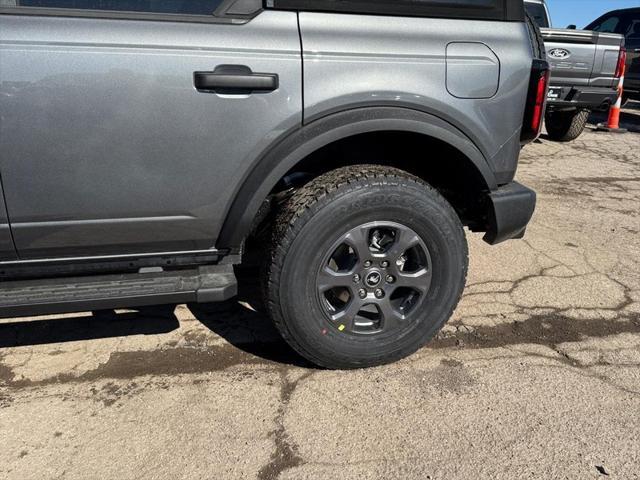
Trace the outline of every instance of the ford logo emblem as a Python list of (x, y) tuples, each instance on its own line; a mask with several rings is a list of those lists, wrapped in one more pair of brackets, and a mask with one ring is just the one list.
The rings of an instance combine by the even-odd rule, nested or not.
[(571, 53), (571, 52), (565, 49), (561, 48), (554, 48), (549, 51), (549, 56), (555, 59), (566, 59), (570, 57)]

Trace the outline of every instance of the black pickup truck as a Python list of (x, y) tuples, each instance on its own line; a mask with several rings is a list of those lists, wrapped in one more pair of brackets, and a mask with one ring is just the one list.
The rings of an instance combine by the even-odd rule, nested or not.
[(614, 33), (578, 30), (574, 28), (560, 29), (552, 28), (548, 11), (544, 0), (526, 0), (525, 4), (528, 14), (540, 25), (546, 51), (547, 60), (551, 68), (551, 81), (549, 90), (545, 123), (549, 137), (553, 140), (565, 142), (575, 140), (583, 131), (591, 111), (608, 109), (618, 98), (617, 88), (625, 63), (626, 52), (624, 46), (624, 36)]

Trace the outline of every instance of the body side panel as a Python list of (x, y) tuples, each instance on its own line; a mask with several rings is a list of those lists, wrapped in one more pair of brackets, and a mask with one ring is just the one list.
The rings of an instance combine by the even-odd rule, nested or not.
[(624, 39), (623, 35), (604, 33), (599, 33), (594, 65), (594, 69), (590, 79), (590, 86), (595, 87), (617, 87), (619, 78), (615, 76), (620, 53), (620, 49), (624, 46)]
[[(325, 112), (339, 110), (355, 104), (378, 104), (382, 102), (394, 102), (432, 114), (452, 124), (466, 135), (489, 161), (509, 142), (516, 142), (521, 127), (531, 66), (532, 56), (528, 33), (524, 23), (374, 16), (300, 12), (300, 21), (304, 63), (305, 123), (320, 116)], [(446, 47), (453, 42), (480, 42), (493, 51), (500, 64), (499, 83), (496, 94), (490, 98), (476, 99), (456, 98), (446, 90)], [(518, 157), (506, 159), (499, 156), (501, 164), (489, 165), (494, 171), (514, 171)], [(478, 59), (468, 58), (469, 73)], [(465, 82), (474, 83), (473, 75), (469, 74)], [(457, 84), (464, 85), (465, 79), (460, 79)]]

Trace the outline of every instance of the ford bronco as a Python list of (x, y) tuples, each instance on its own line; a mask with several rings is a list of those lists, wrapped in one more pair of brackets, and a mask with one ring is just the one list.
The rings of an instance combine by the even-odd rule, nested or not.
[(450, 317), (464, 290), (468, 259), (464, 227), (482, 233), (489, 244), (522, 237), (535, 208), (535, 192), (514, 181), (521, 146), (539, 136), (547, 92), (548, 68), (537, 29), (526, 19), (522, 0), (154, 0), (2, 0), (0, 7), (0, 314), (5, 317), (196, 302), (226, 301), (237, 294), (234, 266), (257, 257), (263, 296), (254, 308), (266, 311), (290, 346), (312, 362), (328, 368), (357, 368), (394, 361), (412, 353), (433, 337)]

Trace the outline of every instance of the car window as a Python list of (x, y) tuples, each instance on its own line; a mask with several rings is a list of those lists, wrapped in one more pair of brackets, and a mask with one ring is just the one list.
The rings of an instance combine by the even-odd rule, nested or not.
[(455, 18), (470, 18), (492, 20), (523, 20), (524, 9), (522, 0), (268, 0), (266, 4), (267, 8), (290, 10), (359, 13), (369, 14)]
[(616, 16), (609, 16), (601, 21), (600, 23), (597, 23), (591, 26), (590, 30), (601, 32), (616, 33), (617, 29), (620, 24), (620, 18)]
[(109, 11), (138, 12), (173, 14), (198, 15), (211, 15), (223, 0), (15, 0), (15, 6), (20, 7), (54, 8)]
[(635, 34), (637, 35), (629, 36), (627, 37), (625, 43), (627, 50), (636, 49), (640, 49), (640, 34)]
[(525, 4), (526, 11), (541, 28), (546, 28), (550, 27), (547, 13), (545, 8), (543, 4), (527, 2)]
[(636, 19), (631, 19), (630, 23), (625, 33), (625, 37), (627, 37), (627, 39), (634, 38), (640, 38), (640, 18)]

